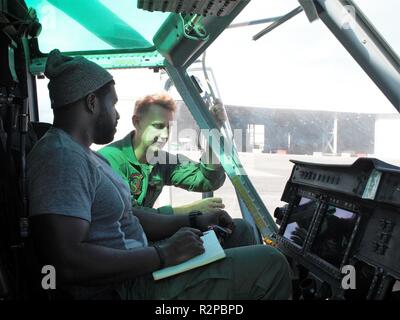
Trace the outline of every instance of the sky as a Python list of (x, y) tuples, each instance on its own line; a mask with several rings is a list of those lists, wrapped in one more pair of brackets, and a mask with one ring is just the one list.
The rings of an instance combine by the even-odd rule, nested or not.
[[(212, 44), (207, 53), (207, 63), (213, 69), (223, 101), (228, 104), (326, 110), (383, 113), (395, 113), (396, 111), (387, 99), (320, 20), (310, 23), (303, 12), (256, 41), (251, 38), (268, 24), (228, 29)], [(400, 9), (400, 0), (359, 0), (355, 1), (395, 50), (400, 54), (400, 24), (396, 14)], [(254, 20), (283, 15), (300, 5), (296, 0), (252, 0), (234, 22)]]

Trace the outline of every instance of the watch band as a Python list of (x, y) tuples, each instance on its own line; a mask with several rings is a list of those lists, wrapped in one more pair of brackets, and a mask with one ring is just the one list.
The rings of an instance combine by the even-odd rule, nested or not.
[(155, 249), (159, 257), (160, 263), (160, 264), (159, 268), (162, 269), (165, 267), (165, 256), (162, 250), (159, 246), (159, 245), (154, 244), (153, 246)]
[(189, 226), (192, 228), (198, 229), (197, 218), (197, 216), (199, 216), (203, 214), (201, 211), (194, 211), (189, 213)]

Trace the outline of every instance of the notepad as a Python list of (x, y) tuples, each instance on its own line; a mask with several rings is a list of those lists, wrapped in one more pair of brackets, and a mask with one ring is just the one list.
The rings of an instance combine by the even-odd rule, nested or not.
[(153, 272), (153, 276), (154, 280), (158, 280), (172, 276), (216, 261), (225, 258), (226, 255), (217, 238), (215, 232), (211, 230), (204, 233), (203, 234), (202, 238), (205, 251), (203, 254), (194, 257), (184, 262), (177, 265), (164, 268)]

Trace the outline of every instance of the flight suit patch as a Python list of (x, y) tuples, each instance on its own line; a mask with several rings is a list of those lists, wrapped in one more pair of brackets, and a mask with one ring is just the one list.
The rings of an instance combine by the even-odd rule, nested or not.
[(131, 193), (134, 195), (140, 195), (142, 191), (142, 185), (143, 175), (142, 175), (139, 173), (134, 173), (129, 176), (129, 186), (130, 184)]

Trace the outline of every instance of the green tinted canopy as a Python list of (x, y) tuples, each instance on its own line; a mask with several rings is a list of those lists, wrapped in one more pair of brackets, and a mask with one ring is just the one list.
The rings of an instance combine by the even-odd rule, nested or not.
[(166, 61), (173, 65), (190, 65), (218, 36), (231, 22), (247, 4), (251, 0), (242, 0), (238, 2), (233, 2), (228, 14), (219, 16), (215, 14), (199, 15), (192, 13), (179, 14), (138, 9), (136, 0), (25, 0), (28, 7), (33, 8), (36, 12), (38, 19), (42, 26), (42, 31), (37, 39), (33, 39), (30, 70), (32, 74), (41, 74), (44, 69), (47, 53), (56, 48), (65, 54), (74, 55), (82, 55), (106, 68), (127, 68), (150, 67), (156, 68), (165, 66)]
[(118, 49), (124, 49), (141, 51), (153, 48), (152, 38), (163, 22), (168, 17), (168, 13), (156, 12), (148, 12), (137, 8), (137, 1), (131, 0), (86, 0), (82, 1), (70, 0), (26, 0), (27, 5), (34, 8), (43, 27), (39, 40), (39, 48), (42, 53), (47, 53), (56, 47), (64, 52), (87, 51), (100, 51)]

